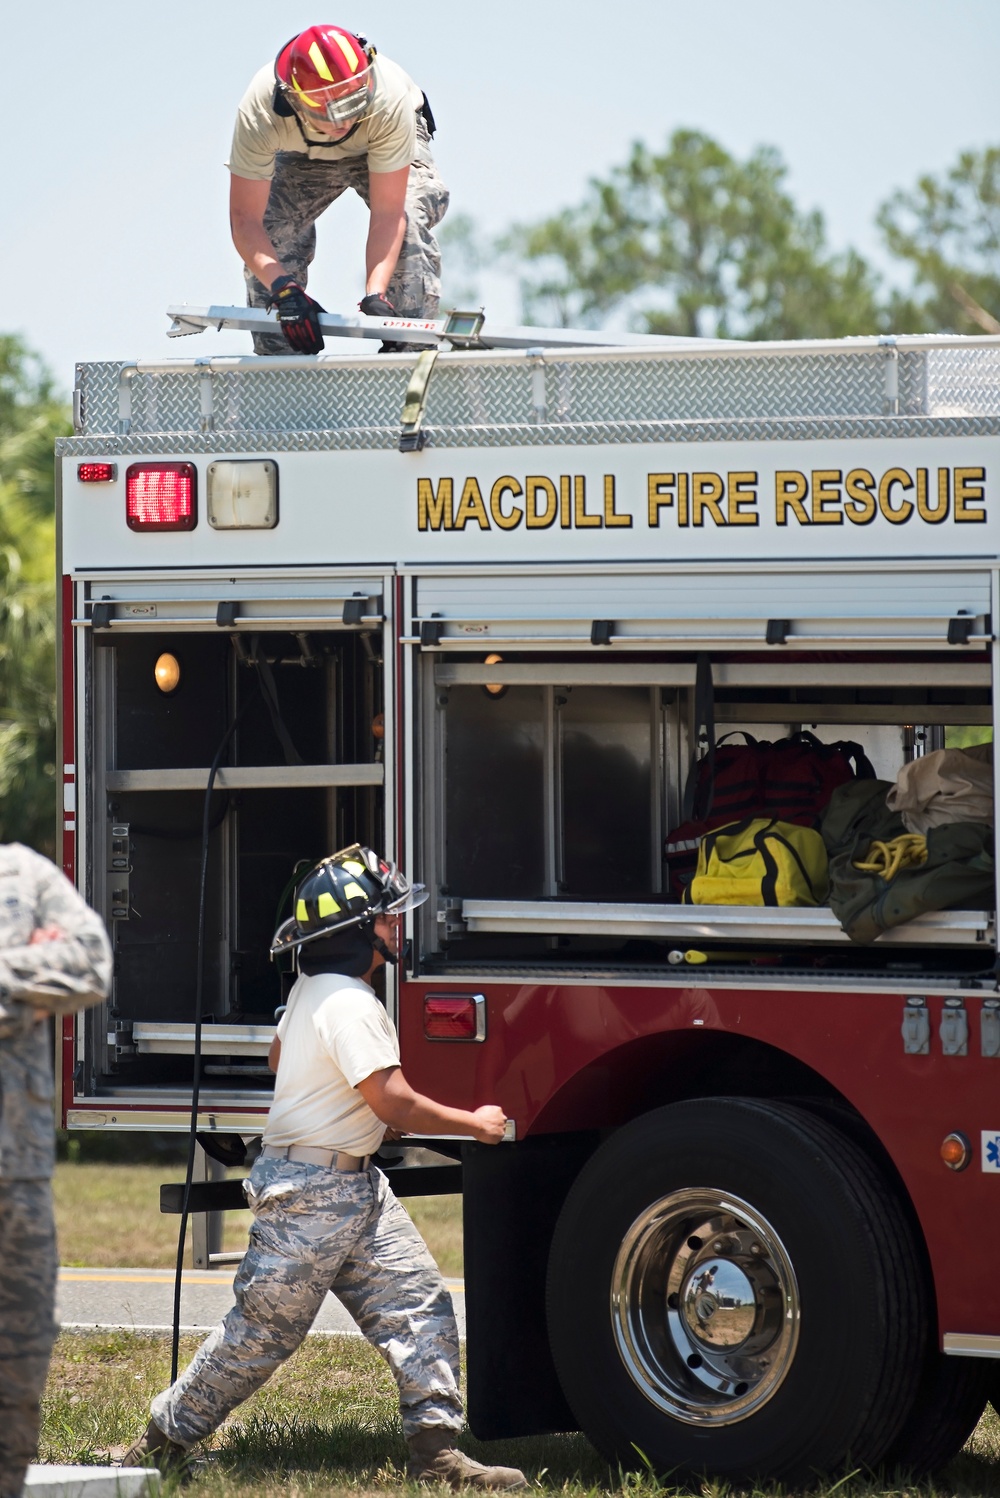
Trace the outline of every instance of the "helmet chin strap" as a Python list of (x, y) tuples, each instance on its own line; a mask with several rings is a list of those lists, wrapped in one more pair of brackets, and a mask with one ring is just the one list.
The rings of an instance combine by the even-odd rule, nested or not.
[(397, 965), (398, 960), (397, 956), (393, 953), (385, 941), (379, 935), (373, 935), (372, 940), (372, 948), (384, 958), (386, 962), (394, 966)]

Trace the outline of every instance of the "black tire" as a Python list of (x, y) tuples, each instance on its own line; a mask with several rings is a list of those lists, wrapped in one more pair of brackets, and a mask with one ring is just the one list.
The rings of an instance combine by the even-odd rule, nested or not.
[(650, 1464), (659, 1472), (707, 1472), (726, 1479), (807, 1480), (851, 1466), (875, 1467), (897, 1438), (915, 1399), (928, 1336), (925, 1285), (907, 1219), (866, 1154), (827, 1123), (795, 1107), (745, 1098), (681, 1102), (645, 1115), (615, 1133), (586, 1164), (566, 1199), (553, 1240), (546, 1288), (551, 1348), (565, 1395), (582, 1429), (608, 1460), (628, 1468)]
[(996, 1379), (991, 1367), (991, 1360), (945, 1356), (933, 1345), (925, 1360), (915, 1400), (901, 1431), (882, 1459), (884, 1468), (899, 1470), (915, 1477), (921, 1477), (944, 1466), (960, 1452), (976, 1427), (989, 1401), (991, 1376)]

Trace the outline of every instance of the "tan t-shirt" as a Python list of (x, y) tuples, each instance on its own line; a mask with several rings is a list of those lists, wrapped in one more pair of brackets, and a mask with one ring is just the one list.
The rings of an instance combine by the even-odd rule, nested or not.
[(410, 165), (415, 154), (416, 114), (423, 104), (423, 93), (401, 68), (379, 53), (374, 60), (375, 95), (372, 109), (345, 140), (335, 142), (310, 129), (295, 116), (284, 117), (273, 110), (275, 81), (274, 64), (267, 64), (253, 78), (239, 106), (228, 165), (233, 175), (252, 180), (271, 180), (277, 152), (299, 152), (314, 160), (340, 161), (367, 155), (369, 172), (388, 173)]
[(377, 1071), (400, 1065), (398, 1041), (393, 1025), (371, 988), (363, 980), (330, 973), (298, 977), (278, 1026), (281, 1050), (273, 1100), (263, 1135), (264, 1144), (282, 1148), (298, 1145), (341, 1151), (360, 1156), (374, 1153), (380, 1146), (386, 1127), (367, 1105), (355, 1085)]

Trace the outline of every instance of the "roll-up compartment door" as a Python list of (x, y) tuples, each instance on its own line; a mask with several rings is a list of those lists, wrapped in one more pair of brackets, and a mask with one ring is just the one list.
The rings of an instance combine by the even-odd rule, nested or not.
[(452, 571), (419, 576), (412, 638), (427, 648), (480, 650), (487, 647), (560, 650), (615, 646), (628, 650), (674, 648), (758, 649), (776, 645), (812, 649), (932, 649), (944, 645), (981, 647), (991, 631), (991, 573), (980, 567), (871, 565), (814, 570), (784, 565), (752, 569), (689, 567), (679, 570), (568, 570), (552, 573), (526, 569), (499, 574)]

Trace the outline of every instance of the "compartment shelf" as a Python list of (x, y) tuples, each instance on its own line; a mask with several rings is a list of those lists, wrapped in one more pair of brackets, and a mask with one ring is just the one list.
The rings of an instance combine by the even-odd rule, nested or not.
[[(276, 1025), (265, 1025), (205, 1023), (202, 1028), (201, 1052), (203, 1057), (231, 1056), (266, 1057), (276, 1032)], [(132, 1042), (139, 1054), (192, 1055), (194, 1051), (195, 1027), (192, 1023), (158, 1023), (138, 1021), (131, 1026)]]
[[(654, 904), (616, 904), (556, 900), (518, 901), (463, 899), (462, 916), (468, 933), (559, 935), (617, 938), (659, 938), (692, 944), (722, 940), (849, 944), (849, 940), (830, 908), (693, 906)], [(908, 946), (995, 944), (995, 913), (983, 911), (951, 910), (927, 913), (882, 935), (878, 943)]]

